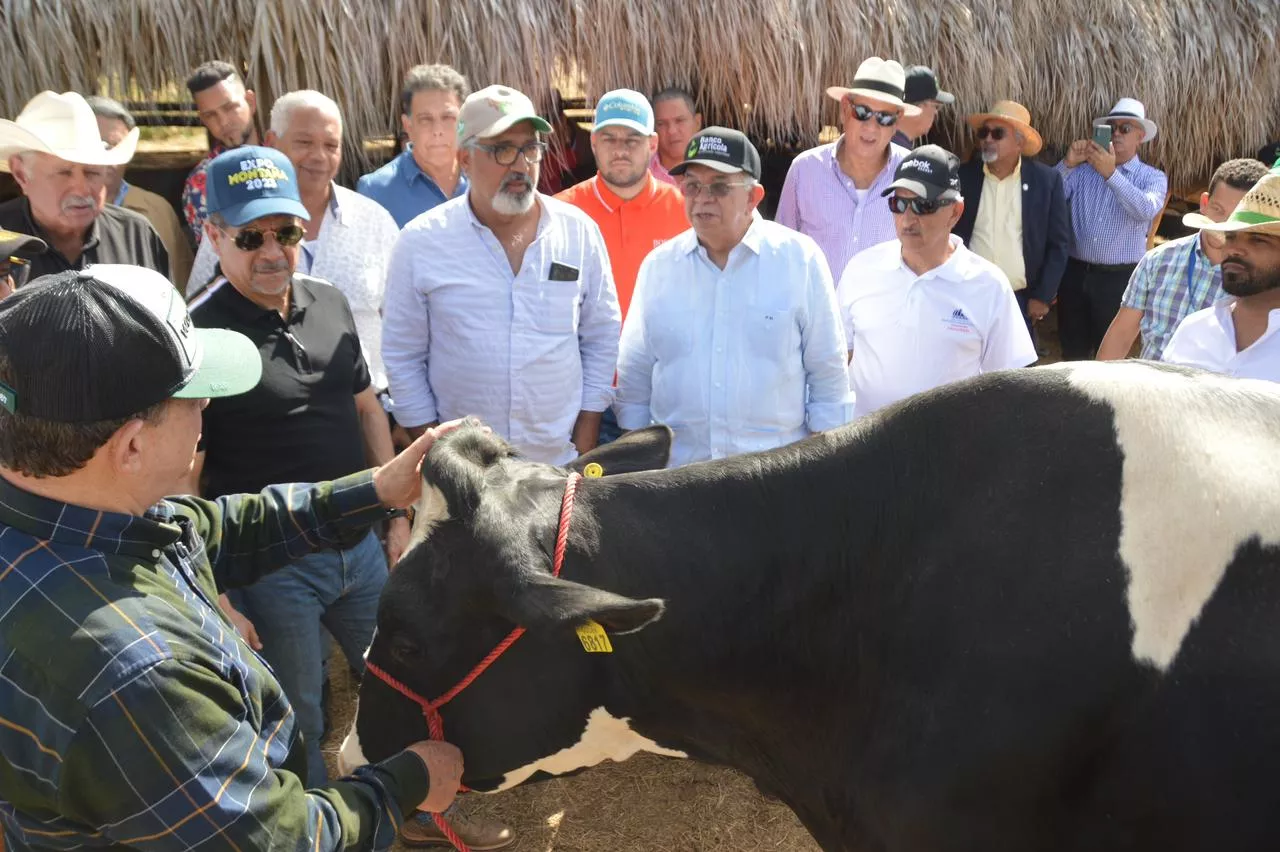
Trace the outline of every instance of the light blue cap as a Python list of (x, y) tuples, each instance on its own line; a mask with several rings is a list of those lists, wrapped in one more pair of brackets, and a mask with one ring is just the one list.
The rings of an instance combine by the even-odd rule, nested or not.
[(619, 89), (608, 92), (600, 98), (596, 105), (594, 131), (610, 126), (618, 126), (627, 128), (647, 136), (653, 135), (655, 124), (653, 109), (648, 100), (642, 93), (628, 89)]

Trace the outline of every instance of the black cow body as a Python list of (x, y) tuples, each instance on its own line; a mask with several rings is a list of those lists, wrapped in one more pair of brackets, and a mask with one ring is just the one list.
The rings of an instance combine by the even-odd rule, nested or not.
[[(645, 742), (739, 769), (790, 805), (826, 851), (1057, 850), (1280, 850), (1280, 568), (1280, 394), (1257, 385), (1132, 363), (996, 374), (923, 395), (851, 427), (775, 451), (690, 467), (582, 481), (561, 583), (548, 577), (565, 472), (514, 459), (494, 437), (467, 429), (434, 447), (424, 471), (449, 511), (391, 576), (369, 658), (429, 698), (448, 690), (518, 622), (530, 631), (443, 712), (446, 737), (463, 748), (471, 787), (494, 790), (521, 767), (575, 769), (587, 719), (599, 708)], [(417, 707), (367, 676), (357, 726), (363, 753), (376, 761), (427, 735)], [(613, 654), (585, 654), (572, 627), (589, 616), (610, 629)], [(625, 443), (600, 463), (627, 466)], [(652, 454), (652, 432), (630, 445)]]

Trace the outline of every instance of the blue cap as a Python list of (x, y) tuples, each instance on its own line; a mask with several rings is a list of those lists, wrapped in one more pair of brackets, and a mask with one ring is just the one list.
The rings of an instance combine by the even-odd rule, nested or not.
[(229, 225), (238, 226), (269, 215), (291, 215), (309, 221), (309, 214), (301, 202), (293, 165), (283, 153), (273, 148), (258, 146), (243, 146), (225, 152), (212, 160), (206, 168), (206, 207), (209, 214), (219, 214)]
[(626, 89), (619, 89), (608, 92), (600, 98), (596, 105), (594, 131), (609, 126), (625, 127), (647, 136), (653, 135), (655, 124), (653, 109), (645, 96), (637, 91)]

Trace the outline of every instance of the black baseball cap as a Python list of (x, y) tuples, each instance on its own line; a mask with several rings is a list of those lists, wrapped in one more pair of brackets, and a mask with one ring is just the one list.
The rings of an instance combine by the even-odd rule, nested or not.
[(911, 151), (896, 169), (894, 182), (881, 194), (888, 197), (896, 189), (906, 189), (930, 201), (946, 198), (959, 198), (961, 186), (959, 176), (960, 163), (957, 156), (937, 145), (925, 145)]
[(0, 259), (4, 259), (14, 255), (36, 255), (44, 253), (47, 249), (47, 244), (40, 238), (0, 228)]
[(135, 266), (103, 264), (39, 277), (0, 302), (0, 350), (10, 363), (12, 385), (0, 384), (0, 405), (11, 412), (50, 421), (76, 423), (123, 419), (171, 398), (206, 398), (236, 395), (254, 387), (261, 377), (262, 361), (256, 346), (245, 336), (229, 330), (194, 328), (182, 297), (169, 281), (153, 270)]
[(690, 164), (701, 164), (725, 174), (742, 172), (759, 181), (761, 174), (761, 161), (758, 151), (746, 136), (739, 131), (712, 125), (693, 136), (686, 150), (686, 159), (670, 169), (670, 174), (677, 176), (683, 174)]
[(919, 104), (929, 100), (936, 100), (943, 104), (953, 104), (956, 98), (953, 94), (940, 89), (935, 72), (929, 67), (920, 65), (908, 66), (906, 72), (905, 91), (904, 100), (911, 104)]

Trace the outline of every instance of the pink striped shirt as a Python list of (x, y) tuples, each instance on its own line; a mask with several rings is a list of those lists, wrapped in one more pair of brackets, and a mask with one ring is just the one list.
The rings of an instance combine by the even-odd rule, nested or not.
[(662, 163), (658, 153), (656, 152), (651, 156), (650, 167), (650, 173), (658, 180), (679, 187), (677, 179), (671, 175), (667, 169)]
[(781, 194), (775, 218), (777, 222), (812, 237), (820, 246), (835, 279), (839, 279), (850, 259), (857, 253), (880, 243), (897, 238), (892, 213), (881, 193), (893, 182), (895, 170), (909, 152), (906, 148), (891, 143), (888, 162), (872, 184), (861, 204), (853, 179), (841, 170), (837, 157), (837, 148), (844, 136), (835, 142), (813, 148), (798, 155), (789, 169)]

